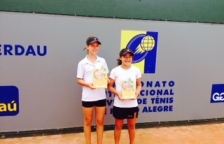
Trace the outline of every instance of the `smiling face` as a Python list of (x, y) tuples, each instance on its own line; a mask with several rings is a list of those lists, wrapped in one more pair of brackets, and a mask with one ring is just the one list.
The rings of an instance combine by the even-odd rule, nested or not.
[(122, 60), (122, 65), (127, 66), (131, 66), (133, 59), (133, 57), (131, 53), (128, 53), (120, 57), (121, 62)]
[(100, 45), (98, 42), (93, 42), (95, 43), (90, 43), (92, 44), (87, 45), (86, 49), (87, 49), (89, 54), (93, 55), (97, 55), (98, 51), (99, 51)]

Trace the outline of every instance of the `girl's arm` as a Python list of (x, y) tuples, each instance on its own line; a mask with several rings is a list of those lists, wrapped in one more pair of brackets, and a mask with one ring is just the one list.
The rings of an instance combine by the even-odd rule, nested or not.
[(119, 99), (122, 100), (121, 94), (117, 92), (115, 88), (114, 89), (115, 80), (111, 79), (112, 78), (109, 78), (108, 89), (110, 92), (117, 96), (118, 96)]
[(141, 84), (141, 78), (138, 78), (136, 81), (136, 98), (139, 97), (142, 87)]
[(77, 78), (77, 82), (79, 85), (87, 87), (93, 90), (94, 89), (95, 89), (92, 84), (90, 84), (86, 83), (83, 79), (79, 78)]

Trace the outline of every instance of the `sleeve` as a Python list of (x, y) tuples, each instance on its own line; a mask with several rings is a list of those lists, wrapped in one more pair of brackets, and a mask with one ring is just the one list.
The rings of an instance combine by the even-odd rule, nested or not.
[(114, 80), (116, 79), (115, 72), (115, 70), (113, 68), (111, 72), (110, 73), (109, 79), (110, 78)]
[(106, 68), (106, 69), (109, 74), (109, 70), (106, 62), (104, 58), (103, 60), (103, 67)]
[(80, 62), (79, 62), (77, 70), (77, 78), (82, 78), (83, 80), (84, 74), (84, 67), (82, 63)]
[(136, 68), (136, 73), (137, 71), (136, 78), (137, 79), (142, 77), (141, 74), (141, 73), (139, 69), (140, 68)]

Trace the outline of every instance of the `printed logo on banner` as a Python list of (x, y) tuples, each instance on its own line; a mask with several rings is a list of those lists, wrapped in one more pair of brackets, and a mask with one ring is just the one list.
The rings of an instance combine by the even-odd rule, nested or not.
[(17, 44), (18, 45), (4, 44), (0, 44), (0, 56), (45, 56), (47, 53), (47, 46), (43, 46), (37, 45), (38, 46), (31, 45), (25, 46)]
[(213, 84), (212, 86), (211, 97), (210, 102), (213, 103), (223, 103), (224, 101), (224, 84)]
[(156, 70), (156, 62), (157, 48), (158, 36), (158, 32), (142, 31), (130, 31), (122, 30), (121, 33), (121, 48), (127, 48), (131, 49), (134, 53), (133, 62), (133, 64), (139, 68), (142, 74), (154, 74)]
[(19, 112), (19, 91), (17, 87), (13, 86), (0, 86), (0, 116), (14, 116), (18, 114)]
[[(137, 31), (121, 30), (121, 48), (127, 48), (131, 49), (134, 53), (133, 61), (133, 65), (139, 68), (142, 74), (155, 74), (156, 72), (157, 49), (158, 41), (158, 32), (142, 31)], [(140, 93), (140, 97), (136, 98), (139, 106), (139, 113), (145, 114), (150, 113), (159, 113), (168, 112), (170, 113), (174, 111), (174, 104), (175, 88), (176, 84), (174, 80), (167, 78), (170, 80), (156, 80), (152, 81), (151, 78), (144, 77), (146, 79), (142, 79), (141, 86), (142, 84), (142, 89)], [(115, 95), (108, 91), (107, 92), (108, 99), (106, 100), (107, 108), (106, 114), (113, 114), (113, 107), (114, 99)]]

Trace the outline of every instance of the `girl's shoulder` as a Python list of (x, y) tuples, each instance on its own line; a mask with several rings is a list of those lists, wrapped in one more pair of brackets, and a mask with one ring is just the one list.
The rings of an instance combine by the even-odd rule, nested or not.
[(118, 72), (120, 70), (120, 66), (116, 66), (116, 67), (111, 70), (111, 71), (116, 72)]
[(133, 65), (132, 64), (131, 69), (135, 70), (139, 70), (139, 68)]
[(141, 73), (139, 68), (135, 66), (132, 65), (131, 69), (133, 70), (131, 71), (135, 71), (137, 73)]
[(87, 62), (87, 58), (85, 56), (83, 59), (79, 61), (79, 64), (82, 64)]
[(106, 60), (102, 57), (97, 56), (97, 59), (101, 61), (105, 61)]

